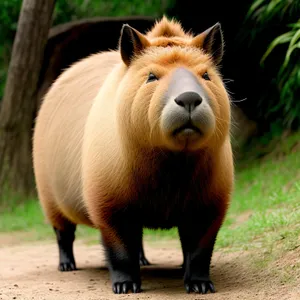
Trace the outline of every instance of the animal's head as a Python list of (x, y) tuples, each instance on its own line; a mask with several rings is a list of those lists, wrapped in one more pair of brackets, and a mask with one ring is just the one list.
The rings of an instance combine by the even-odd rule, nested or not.
[(195, 36), (185, 33), (180, 24), (164, 17), (161, 21), (156, 23), (152, 29), (147, 34), (143, 34), (128, 25), (123, 25), (119, 45), (121, 56), (124, 64), (125, 74), (118, 91), (121, 98), (120, 103), (119, 116), (122, 121), (122, 128), (130, 135), (130, 139), (146, 146), (163, 148), (176, 151), (192, 151), (208, 147), (217, 147), (224, 142), (225, 138), (229, 133), (230, 119), (230, 105), (229, 98), (219, 73), (218, 67), (222, 59), (223, 51), (223, 38), (220, 23), (216, 24), (200, 34)]

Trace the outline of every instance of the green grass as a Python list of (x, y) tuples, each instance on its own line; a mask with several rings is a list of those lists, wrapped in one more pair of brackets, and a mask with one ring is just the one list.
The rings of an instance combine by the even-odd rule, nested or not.
[[(286, 246), (286, 250), (293, 249), (300, 246), (300, 242), (298, 238), (300, 235), (300, 149), (295, 149), (295, 140), (299, 146), (300, 134), (298, 133), (289, 137), (266, 159), (260, 161), (254, 160), (237, 166), (236, 183), (234, 194), (225, 223), (218, 236), (216, 248), (225, 248), (228, 250), (246, 250), (258, 248), (270, 249), (280, 241), (284, 240)], [(249, 217), (242, 222), (236, 222), (237, 218), (243, 214)]]
[[(223, 249), (224, 251), (251, 250), (259, 248), (263, 248), (267, 251), (274, 253), (275, 245), (283, 244), (281, 249), (285, 251), (292, 250), (300, 246), (299, 238), (300, 234), (300, 149), (295, 149), (295, 142), (300, 141), (300, 132), (285, 139), (284, 143), (274, 151), (275, 155), (269, 155), (268, 159), (239, 162), (236, 167), (236, 181), (233, 196), (228, 213), (217, 239), (216, 249)], [(32, 199), (25, 204), (10, 205), (3, 208), (0, 217), (0, 232), (24, 232), (24, 237), (28, 239), (54, 239), (54, 234), (49, 224), (45, 223), (41, 209), (36, 199)], [(177, 230), (173, 229), (168, 231), (162, 230), (157, 231), (145, 230), (146, 239), (153, 240), (165, 238), (172, 239), (178, 237)], [(99, 234), (96, 230), (83, 226), (78, 226), (77, 237), (88, 237), (92, 243), (99, 241)], [(278, 158), (279, 148), (282, 155)]]
[[(24, 232), (23, 238), (29, 240), (54, 239), (54, 233), (51, 226), (47, 224), (43, 215), (40, 205), (36, 199), (32, 199), (24, 204), (18, 204), (10, 208), (6, 207), (0, 216), (0, 232), (6, 233), (13, 232)], [(83, 226), (78, 226), (77, 233), (77, 237), (82, 237), (94, 235), (97, 236), (97, 231), (91, 228)]]

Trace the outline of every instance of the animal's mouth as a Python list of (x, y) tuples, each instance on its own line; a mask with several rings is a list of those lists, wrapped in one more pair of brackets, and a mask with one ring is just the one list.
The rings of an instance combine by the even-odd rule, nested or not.
[(198, 134), (202, 134), (201, 130), (190, 122), (187, 123), (179, 127), (173, 131), (173, 136), (178, 136), (176, 135), (181, 134), (188, 135), (197, 133)]

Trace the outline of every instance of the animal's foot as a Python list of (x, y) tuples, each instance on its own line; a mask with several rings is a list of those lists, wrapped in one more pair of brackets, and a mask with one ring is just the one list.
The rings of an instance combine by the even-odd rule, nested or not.
[(113, 292), (116, 294), (126, 294), (130, 291), (132, 291), (134, 293), (140, 293), (141, 291), (141, 285), (138, 283), (130, 281), (125, 281), (127, 282), (117, 282), (113, 284)]
[(60, 263), (58, 267), (59, 271), (65, 272), (66, 271), (72, 271), (77, 270), (76, 266), (74, 262), (63, 262), (65, 263)]
[(146, 257), (140, 257), (139, 262), (140, 266), (144, 266), (151, 265), (149, 261), (148, 261)]
[(196, 281), (191, 281), (185, 282), (185, 288), (188, 294), (189, 293), (193, 292), (198, 293), (205, 294), (209, 291), (212, 293), (216, 293), (214, 285), (211, 280), (194, 280)]

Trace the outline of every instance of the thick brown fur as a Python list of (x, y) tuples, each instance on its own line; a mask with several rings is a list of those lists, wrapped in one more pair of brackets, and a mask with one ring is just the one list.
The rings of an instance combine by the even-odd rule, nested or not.
[[(168, 228), (179, 225), (179, 230), (185, 231), (181, 238), (188, 238), (187, 230), (197, 230), (203, 225), (206, 229), (196, 243), (202, 250), (213, 246), (214, 240), (222, 223), (228, 207), (233, 186), (234, 176), (230, 136), (230, 102), (217, 66), (213, 63), (212, 54), (202, 50), (204, 35), (195, 36), (184, 31), (179, 23), (164, 17), (151, 30), (141, 37), (143, 49), (137, 47), (136, 54), (132, 60), (127, 59), (128, 67), (121, 59), (119, 50), (95, 54), (76, 63), (64, 72), (51, 87), (44, 100), (37, 117), (33, 143), (34, 167), (39, 198), (45, 214), (53, 227), (62, 232), (71, 224), (84, 224), (101, 230), (103, 242), (108, 252), (108, 258), (115, 253), (123, 253), (126, 261), (128, 255), (121, 229), (125, 221), (133, 235), (141, 235), (141, 227)], [(161, 95), (165, 93), (175, 69), (183, 66), (196, 76), (211, 100), (211, 107), (216, 120), (215, 129), (210, 135), (204, 136), (194, 148), (183, 148), (170, 140), (160, 128), (160, 118), (162, 110)], [(156, 82), (145, 85), (149, 72), (153, 72), (160, 79)], [(206, 81), (201, 77), (205, 72), (209, 73), (211, 81)]]

